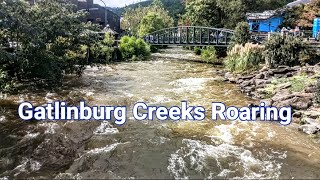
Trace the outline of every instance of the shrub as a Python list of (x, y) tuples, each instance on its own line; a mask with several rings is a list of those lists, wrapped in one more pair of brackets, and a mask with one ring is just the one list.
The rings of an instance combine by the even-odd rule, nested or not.
[(150, 46), (146, 44), (144, 40), (140, 38), (138, 38), (135, 43), (135, 55), (140, 56), (149, 56), (150, 54)]
[(303, 59), (300, 57), (306, 53), (306, 46), (303, 42), (303, 40), (297, 37), (292, 36), (288, 36), (284, 37), (278, 34), (274, 34), (276, 35), (272, 35), (270, 39), (265, 44), (265, 51), (264, 56), (266, 60), (267, 65), (271, 67), (276, 67), (280, 65), (294, 66), (299, 65), (303, 62), (299, 61)]
[(132, 59), (134, 56), (136, 60), (136, 57), (145, 57), (150, 55), (150, 46), (145, 43), (144, 40), (143, 40), (139, 38), (125, 36), (121, 38), (119, 47), (122, 54), (122, 57), (125, 59)]
[(208, 47), (207, 48), (202, 50), (201, 56), (202, 60), (206, 61), (207, 63), (220, 64), (223, 62), (218, 58), (217, 57), (215, 48), (211, 46), (210, 46)]
[(159, 52), (158, 51), (159, 48), (156, 46), (152, 45), (150, 47), (150, 51), (153, 53)]
[(235, 45), (228, 53), (225, 64), (226, 64), (227, 69), (231, 71), (231, 72), (240, 73), (253, 71), (257, 69), (263, 58), (262, 54), (263, 46), (258, 45), (256, 44), (248, 43), (243, 46), (244, 45)]
[(248, 41), (249, 43), (250, 37), (250, 27), (248, 23), (246, 22), (239, 22), (236, 27), (235, 29), (234, 36), (232, 38), (231, 43), (229, 47), (229, 49), (233, 48), (236, 44), (245, 45)]
[(202, 52), (200, 47), (195, 47), (194, 49), (194, 53), (197, 55), (201, 55)]

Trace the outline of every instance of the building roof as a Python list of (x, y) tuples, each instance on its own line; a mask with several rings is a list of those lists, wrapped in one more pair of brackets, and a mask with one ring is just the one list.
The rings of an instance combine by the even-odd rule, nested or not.
[(117, 32), (113, 30), (109, 27), (105, 27), (102, 31), (101, 33), (108, 33), (112, 35), (114, 35), (119, 34)]
[(266, 11), (261, 13), (247, 13), (247, 19), (250, 20), (264, 20), (269, 19), (274, 16), (279, 15), (284, 13), (284, 9), (287, 8), (291, 8), (301, 4), (307, 4), (313, 1), (311, 0), (297, 0), (295, 1), (290, 3), (285, 6), (286, 7), (282, 9)]
[(295, 1), (290, 3), (286, 5), (287, 8), (291, 8), (301, 4), (307, 4), (313, 1), (311, 0), (297, 0)]
[(247, 19), (250, 20), (263, 20), (270, 19), (272, 17), (283, 13), (283, 10), (269, 10), (271, 11), (267, 11), (260, 13), (247, 13)]

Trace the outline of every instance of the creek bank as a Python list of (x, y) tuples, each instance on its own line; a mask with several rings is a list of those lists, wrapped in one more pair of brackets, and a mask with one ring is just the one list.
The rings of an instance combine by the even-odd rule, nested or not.
[(316, 137), (320, 137), (320, 105), (315, 100), (315, 96), (317, 88), (316, 85), (317, 81), (320, 77), (320, 63), (313, 66), (307, 65), (302, 67), (300, 66), (291, 67), (287, 66), (282, 66), (273, 69), (265, 67), (260, 70), (244, 76), (242, 75), (236, 75), (226, 71), (224, 75), (226, 81), (236, 84), (238, 84), (242, 92), (254, 98), (261, 99), (261, 101), (266, 103), (266, 105), (280, 107), (287, 106), (291, 106), (294, 112), (293, 117), (294, 118), (293, 122), (299, 124), (298, 129), (305, 133)]

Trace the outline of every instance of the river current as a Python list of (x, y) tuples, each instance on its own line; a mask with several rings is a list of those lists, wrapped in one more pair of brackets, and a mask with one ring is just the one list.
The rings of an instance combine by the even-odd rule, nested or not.
[(51, 122), (43, 121), (21, 121), (17, 116), (17, 107), (20, 102), (27, 101), (40, 105), (56, 100), (64, 100), (71, 104), (76, 104), (81, 100), (86, 100), (89, 105), (127, 106), (129, 110), (137, 102), (145, 102), (149, 105), (179, 106), (182, 100), (188, 101), (190, 105), (203, 106), (210, 110), (212, 102), (223, 102), (229, 106), (246, 106), (251, 103), (259, 102), (241, 93), (237, 86), (223, 81), (220, 69), (209, 64), (187, 61), (195, 58), (192, 53), (179, 49), (169, 49), (164, 52), (155, 54), (149, 61), (127, 62), (97, 67), (88, 67), (82, 77), (68, 77), (58, 92), (25, 92), (18, 95), (2, 95), (0, 102), (0, 178), (64, 178), (85, 179), (108, 178), (155, 179), (174, 178), (178, 179), (247, 178), (264, 178), (269, 179), (280, 178), (291, 179), (320, 178), (320, 144), (313, 139), (297, 131), (297, 126), (293, 124), (289, 126), (284, 127), (274, 122), (233, 122), (211, 121), (208, 114), (206, 121), (198, 122), (146, 121), (135, 121), (130, 114), (127, 123), (121, 127), (110, 122), (88, 121)]

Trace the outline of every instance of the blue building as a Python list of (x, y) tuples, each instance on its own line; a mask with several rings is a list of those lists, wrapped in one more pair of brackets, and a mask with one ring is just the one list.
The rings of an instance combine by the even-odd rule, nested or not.
[(250, 26), (250, 31), (253, 32), (273, 32), (280, 31), (280, 25), (283, 23), (284, 19), (283, 12), (281, 11), (265, 11), (267, 12), (259, 13), (248, 13), (247, 15), (247, 19)]
[(288, 4), (284, 7), (282, 9), (270, 11), (266, 11), (261, 13), (247, 13), (247, 20), (250, 26), (250, 31), (253, 32), (260, 32), (264, 33), (268, 32), (272, 32), (281, 31), (280, 27), (284, 20), (284, 16), (286, 9), (295, 7), (296, 6), (303, 4), (307, 4), (313, 1), (311, 0), (297, 0)]

